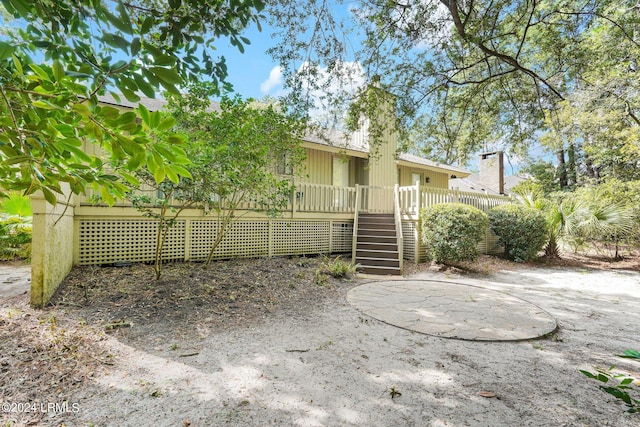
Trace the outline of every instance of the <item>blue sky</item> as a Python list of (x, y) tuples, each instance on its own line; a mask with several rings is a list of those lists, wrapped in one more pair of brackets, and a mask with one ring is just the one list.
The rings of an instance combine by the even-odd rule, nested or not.
[(245, 47), (245, 52), (241, 53), (226, 40), (219, 40), (216, 44), (217, 51), (212, 52), (216, 55), (220, 55), (226, 58), (229, 75), (228, 81), (234, 85), (234, 90), (245, 98), (253, 98), (260, 99), (267, 95), (276, 96), (278, 91), (282, 90), (282, 81), (278, 72), (278, 64), (266, 53), (267, 49), (276, 43), (271, 37), (272, 30), (267, 25), (263, 24), (261, 33), (254, 24), (248, 31), (242, 34), (250, 40), (251, 44)]

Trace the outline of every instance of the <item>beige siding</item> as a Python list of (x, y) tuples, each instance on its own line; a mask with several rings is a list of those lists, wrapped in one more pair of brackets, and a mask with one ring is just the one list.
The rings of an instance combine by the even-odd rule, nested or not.
[[(417, 173), (421, 174), (422, 179), (420, 184), (423, 186), (435, 188), (441, 188), (445, 189), (448, 188), (448, 181), (449, 175), (446, 173), (438, 172), (431, 170), (418, 169), (405, 166), (399, 166), (399, 186), (410, 186), (415, 184), (412, 179), (412, 174)], [(426, 177), (429, 177), (429, 183), (424, 182)]]
[(306, 168), (306, 175), (303, 179), (303, 182), (305, 182), (328, 185), (332, 185), (332, 154), (330, 153), (312, 149), (308, 149), (307, 153)]
[[(307, 149), (307, 156), (305, 174), (300, 180), (301, 182), (308, 183), (328, 185), (333, 185), (333, 159), (337, 157), (343, 160), (345, 157), (341, 154), (333, 153), (312, 149)], [(365, 168), (367, 160), (347, 156), (347, 160), (349, 164), (349, 184), (350, 188), (356, 184), (366, 184), (364, 175), (368, 172)]]

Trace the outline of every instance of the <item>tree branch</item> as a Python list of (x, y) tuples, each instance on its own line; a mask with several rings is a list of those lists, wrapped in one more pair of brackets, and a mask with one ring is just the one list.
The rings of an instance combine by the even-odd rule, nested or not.
[(476, 46), (485, 54), (496, 58), (512, 66), (516, 69), (534, 78), (535, 81), (541, 83), (545, 86), (556, 96), (561, 100), (565, 99), (563, 95), (541, 76), (534, 71), (521, 65), (517, 59), (509, 55), (497, 51), (486, 46), (483, 42), (467, 33), (459, 14), (458, 9), (457, 0), (449, 0), (449, 8), (456, 30), (462, 39)]

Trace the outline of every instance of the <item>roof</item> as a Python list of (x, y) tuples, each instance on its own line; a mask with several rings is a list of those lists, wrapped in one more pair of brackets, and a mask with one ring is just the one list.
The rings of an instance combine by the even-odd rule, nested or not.
[(437, 169), (441, 170), (443, 169), (451, 172), (457, 175), (464, 176), (468, 176), (471, 172), (459, 167), (444, 164), (435, 162), (431, 160), (407, 153), (399, 153), (397, 160), (399, 164), (405, 164), (410, 166), (425, 167), (428, 169)]
[[(368, 145), (361, 145), (355, 144), (350, 136), (343, 132), (336, 129), (323, 129), (308, 134), (302, 138), (306, 147), (316, 149), (338, 153), (343, 152), (348, 155), (363, 158), (368, 158), (369, 153), (369, 149)], [(426, 169), (442, 171), (460, 176), (468, 176), (470, 172), (462, 168), (439, 163), (414, 155), (406, 153), (399, 153), (397, 160), (397, 164), (410, 166), (422, 169)], [(143, 105), (150, 111), (158, 111), (163, 109), (168, 103), (166, 99), (156, 99), (145, 97), (140, 97), (140, 102), (131, 102), (121, 95), (119, 102), (112, 94), (107, 94), (98, 97), (99, 102), (106, 104), (128, 108), (137, 108), (139, 104)], [(213, 111), (220, 111), (220, 104), (212, 100), (210, 109)]]
[[(116, 100), (114, 96), (109, 94), (98, 96), (98, 101), (104, 104), (107, 104), (115, 106), (130, 108), (135, 109), (140, 104), (147, 108), (150, 112), (159, 111), (166, 107), (168, 103), (166, 99), (142, 97), (141, 96), (139, 102), (132, 102), (128, 100), (122, 95), (120, 97), (120, 101)], [(220, 103), (211, 100), (209, 111), (220, 111)]]
[(307, 148), (318, 149), (324, 151), (329, 151), (337, 153), (342, 152), (355, 157), (368, 158), (369, 150), (368, 146), (361, 146), (353, 143), (352, 138), (347, 134), (336, 129), (322, 129), (318, 131), (310, 133), (302, 138)]
[[(449, 181), (449, 189), (459, 189), (460, 191), (485, 193), (493, 195), (500, 195), (497, 189), (493, 189), (479, 183), (479, 173), (471, 173), (468, 177), (451, 179)], [(518, 184), (526, 180), (526, 178), (516, 175), (504, 176), (504, 191), (506, 194), (510, 194), (513, 187)]]

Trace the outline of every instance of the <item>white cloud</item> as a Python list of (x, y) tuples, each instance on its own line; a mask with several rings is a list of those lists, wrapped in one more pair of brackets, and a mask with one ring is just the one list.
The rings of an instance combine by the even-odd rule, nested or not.
[(282, 71), (280, 66), (276, 66), (270, 70), (268, 79), (261, 83), (260, 89), (263, 94), (269, 94), (273, 89), (281, 86), (283, 82), (282, 75)]

